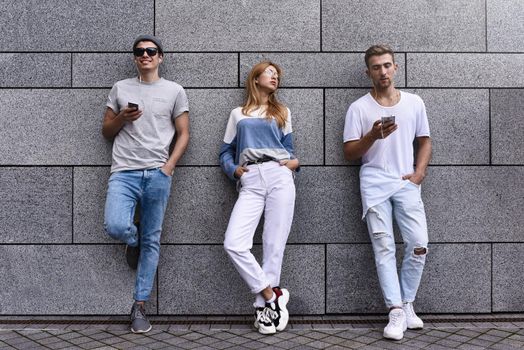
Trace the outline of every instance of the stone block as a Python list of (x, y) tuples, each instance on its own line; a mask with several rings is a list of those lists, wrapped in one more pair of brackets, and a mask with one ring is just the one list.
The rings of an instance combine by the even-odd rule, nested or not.
[[(249, 72), (254, 65), (264, 60), (269, 60), (281, 66), (284, 72), (282, 79), (282, 87), (367, 87), (371, 86), (371, 82), (365, 73), (366, 69), (364, 61), (364, 54), (358, 53), (240, 53), (240, 82), (244, 87)], [(396, 61), (399, 65), (399, 70), (395, 78), (396, 85), (401, 87), (405, 85), (405, 76), (404, 55), (400, 54), (395, 57)]]
[(524, 90), (520, 89), (501, 89), (501, 90), (491, 90), (491, 140), (492, 160), (493, 164), (513, 164), (524, 165), (524, 134), (522, 131), (524, 124), (523, 112), (524, 108)]
[[(243, 103), (242, 96), (244, 90), (238, 89), (229, 90), (209, 89), (188, 90), (188, 97), (190, 102), (191, 142), (180, 164), (189, 165), (219, 165), (219, 151), (223, 141), (225, 129), (231, 110)], [(323, 156), (322, 133), (322, 90), (304, 89), (284, 89), (279, 92), (282, 101), (290, 108), (294, 133), (294, 145), (296, 154), (303, 165), (321, 164)]]
[(110, 167), (74, 167), (74, 197), (73, 201), (74, 205), (73, 218), (74, 236), (73, 243), (119, 243), (108, 236), (105, 232), (103, 224), (104, 222), (104, 211), (108, 180), (110, 175)]
[(72, 239), (71, 233), (72, 227), (72, 172), (70, 168), (14, 167), (1, 167), (0, 172), (0, 228), (0, 243), (70, 243)]
[[(524, 255), (524, 244), (493, 244), (493, 312), (524, 312), (524, 295), (522, 292), (522, 286), (524, 282), (524, 277), (522, 270)], [(524, 235), (520, 227), (521, 235)], [(516, 228), (517, 232), (520, 229)]]
[(489, 164), (489, 94), (488, 90), (458, 89), (418, 89), (410, 91), (421, 97), (425, 103), (429, 122), (432, 141), (432, 155), (431, 164), (451, 164), (455, 165), (470, 164)]
[(111, 143), (105, 140), (101, 133), (101, 129), (106, 100), (108, 94), (108, 90), (69, 90), (65, 89), (51, 90), (6, 89), (0, 91), (0, 98), (3, 102), (0, 114), (0, 122), (4, 126), (0, 131), (0, 152), (1, 164), (15, 165), (110, 165)]
[[(491, 312), (491, 250), (489, 244), (469, 244), (465, 245), (443, 244), (430, 244), (424, 272), (417, 297), (416, 310), (422, 313), (439, 312), (450, 313)], [(326, 313), (387, 313), (378, 281), (371, 244), (367, 245), (327, 245), (327, 291), (326, 296), (327, 304)], [(400, 266), (401, 252), (401, 247), (397, 246), (397, 265)]]
[(487, 50), (493, 52), (522, 52), (522, 44), (524, 41), (524, 7), (520, 0), (487, 0)]
[(387, 0), (374, 1), (372, 7), (366, 0), (359, 0), (350, 2), (342, 0), (324, 0), (322, 4), (322, 51), (364, 51), (374, 43), (388, 43), (395, 51), (482, 51), (486, 50), (485, 37), (485, 2), (481, 0), (447, 0), (436, 2), (430, 2), (423, 0), (400, 0), (393, 4)]
[(153, 34), (154, 14), (153, 2), (129, 2), (124, 0), (108, 1), (98, 0), (87, 3), (70, 0), (61, 1), (57, 0), (38, 2), (27, 0), (6, 3), (3, 7), (3, 14), (0, 18), (0, 26), (3, 30), (0, 40), (2, 51), (99, 51), (131, 50), (134, 39), (139, 35), (144, 33)]
[(491, 289), (492, 285), (491, 278), (491, 244), (479, 244), (430, 244), (425, 269), (415, 303), (417, 311), (421, 313), (486, 313), (491, 312)]
[[(161, 314), (205, 314), (209, 315), (222, 314), (252, 314), (254, 297), (250, 294), (249, 289), (229, 260), (222, 246), (206, 245), (187, 245), (163, 247), (158, 275), (160, 292), (159, 297), (159, 310)], [(281, 287), (290, 289), (291, 297), (288, 306), (291, 315), (296, 314), (321, 314), (325, 313), (324, 296), (325, 291), (324, 278), (325, 258), (323, 245), (288, 245), (284, 257), (281, 280)], [(261, 255), (261, 246), (256, 246), (253, 251), (258, 260)], [(217, 296), (225, 293), (228, 297), (217, 302)]]
[[(419, 95), (425, 102), (432, 137), (433, 153), (431, 164), (489, 164), (489, 94), (487, 90), (476, 90), (454, 89), (447, 90), (429, 89), (421, 89), (411, 90), (406, 91)], [(332, 165), (359, 164), (355, 162), (348, 162), (344, 160), (343, 151), (343, 133), (345, 117), (350, 104), (368, 92), (367, 90), (355, 89), (348, 90), (342, 89), (327, 89), (326, 94), (326, 164)]]
[[(160, 68), (160, 75), (166, 79), (175, 81), (185, 87), (238, 87), (238, 59), (237, 54), (229, 53), (166, 53)], [(136, 67), (132, 60), (132, 53), (74, 53), (73, 58), (73, 87), (110, 87), (117, 81), (138, 75)]]
[(222, 243), (232, 209), (238, 195), (235, 189), (235, 184), (227, 178), (219, 167), (180, 167), (175, 170), (170, 200), (166, 211), (162, 241), (168, 243), (183, 243), (199, 244)]
[(71, 86), (71, 55), (66, 53), (55, 54), (47, 53), (2, 53), (0, 56), (0, 87), (67, 87)]
[(501, 166), (493, 167), (468, 166), (440, 167), (436, 166), (429, 168), (427, 176), (422, 186), (422, 193), (426, 211), (430, 241), (435, 242), (522, 242), (524, 233), (514, 228), (519, 227), (524, 227), (524, 217), (518, 214), (524, 206), (524, 191), (521, 185), (524, 174), (524, 167)]
[(524, 69), (524, 54), (504, 54), (472, 53), (407, 53), (407, 85), (410, 87), (444, 87), (448, 88), (453, 87), (478, 88), (497, 87), (522, 87), (522, 84), (514, 76), (514, 71), (520, 71)]
[[(12, 245), (8, 246), (0, 245), (0, 267), (5, 272), (1, 284), (3, 301), (0, 306), (0, 313), (4, 315), (37, 315), (41, 314), (72, 315), (106, 315), (117, 314), (128, 315), (133, 301), (135, 273), (126, 265), (123, 245)], [(156, 292), (154, 290), (147, 308), (149, 314), (157, 313)]]
[(288, 242), (307, 243), (326, 243), (369, 242), (366, 225), (361, 219), (362, 211), (357, 167), (303, 167), (296, 177), (296, 189), (297, 193), (294, 220)]
[(318, 51), (320, 47), (320, 7), (318, 1), (306, 2), (298, 0), (292, 0), (284, 2), (273, 0), (263, 2), (239, 0), (229, 0), (221, 2), (204, 1), (198, 2), (188, 2), (181, 0), (172, 1), (160, 0), (156, 2), (156, 33), (163, 39), (166, 50), (183, 51), (297, 51)]

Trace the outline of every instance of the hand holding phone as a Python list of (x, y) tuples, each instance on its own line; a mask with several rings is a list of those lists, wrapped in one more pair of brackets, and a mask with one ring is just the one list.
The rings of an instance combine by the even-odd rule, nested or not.
[(128, 102), (128, 106), (126, 107), (130, 108), (134, 108), (132, 109), (138, 110), (139, 105), (135, 103), (131, 102)]
[(381, 118), (381, 122), (384, 127), (384, 124), (394, 124), (395, 122), (395, 116), (393, 115), (389, 115), (391, 116), (382, 116)]

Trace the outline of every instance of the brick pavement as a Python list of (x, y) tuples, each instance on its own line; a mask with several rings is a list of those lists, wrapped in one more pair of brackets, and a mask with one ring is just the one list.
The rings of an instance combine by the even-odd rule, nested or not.
[(214, 349), (408, 349), (499, 349), (503, 350), (524, 349), (524, 318), (522, 314), (508, 315), (472, 315), (468, 316), (432, 315), (423, 316), (426, 323), (424, 330), (407, 331), (402, 341), (391, 341), (382, 339), (383, 317), (372, 316), (352, 317), (347, 316), (297, 317), (290, 323), (287, 330), (272, 336), (261, 335), (252, 329), (250, 319), (243, 317), (151, 317), (154, 327), (152, 331), (144, 335), (130, 334), (125, 318), (120, 317), (98, 318), (94, 317), (82, 318), (46, 317), (34, 318), (0, 317), (0, 349)]

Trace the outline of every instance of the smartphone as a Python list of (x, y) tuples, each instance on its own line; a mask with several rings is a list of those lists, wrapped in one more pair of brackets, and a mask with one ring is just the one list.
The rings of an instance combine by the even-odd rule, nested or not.
[(135, 103), (129, 102), (128, 103), (128, 108), (132, 108), (136, 110), (138, 110), (139, 105)]
[(382, 125), (387, 124), (385, 123), (390, 123), (394, 124), (395, 122), (395, 116), (393, 115), (389, 115), (391, 116), (385, 116), (381, 117), (381, 121)]

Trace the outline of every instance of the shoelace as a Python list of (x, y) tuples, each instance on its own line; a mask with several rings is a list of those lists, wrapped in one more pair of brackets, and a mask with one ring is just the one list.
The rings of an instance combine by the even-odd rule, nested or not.
[(271, 321), (278, 318), (278, 313), (276, 311), (269, 307), (265, 307), (264, 312), (266, 315), (267, 318), (268, 316)]
[(258, 312), (258, 322), (265, 323), (271, 323), (272, 321), (270, 317), (267, 312), (267, 309), (269, 308), (264, 308), (264, 309)]
[(390, 322), (396, 327), (400, 325), (401, 321), (401, 313), (394, 313), (390, 315)]
[(413, 318), (417, 316), (416, 315), (412, 306), (412, 304), (408, 303), (406, 303), (404, 309), (405, 312), (407, 317), (409, 318)]

